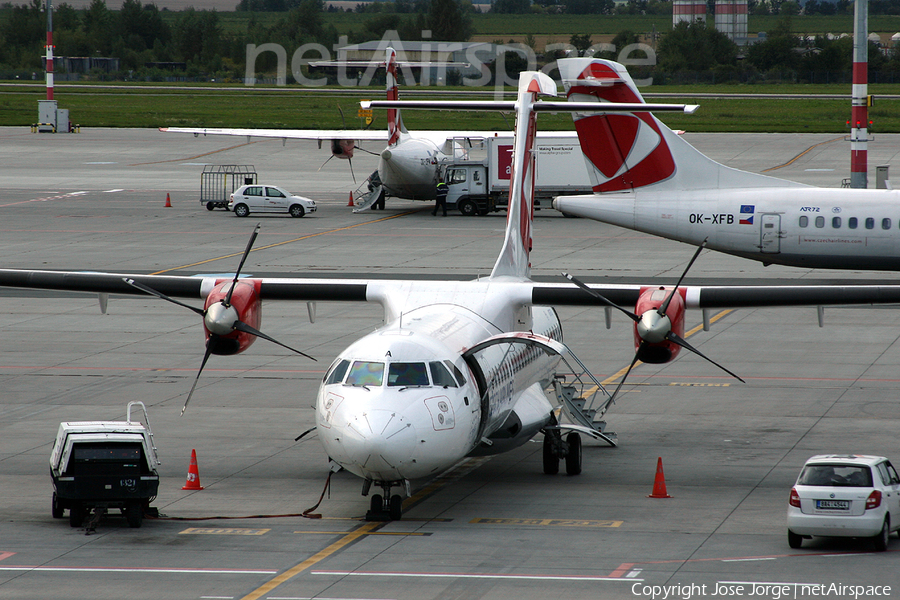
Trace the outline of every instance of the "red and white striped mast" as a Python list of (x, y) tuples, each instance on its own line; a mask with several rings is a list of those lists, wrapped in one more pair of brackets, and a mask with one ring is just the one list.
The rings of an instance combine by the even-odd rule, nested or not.
[(47, 0), (47, 22), (46, 45), (46, 78), (47, 100), (54, 100), (53, 59), (52, 23), (52, 0)]
[(852, 83), (851, 132), (850, 136), (851, 146), (851, 173), (850, 188), (867, 188), (867, 150), (868, 124), (867, 63), (868, 42), (867, 23), (867, 0), (855, 0), (853, 50)]

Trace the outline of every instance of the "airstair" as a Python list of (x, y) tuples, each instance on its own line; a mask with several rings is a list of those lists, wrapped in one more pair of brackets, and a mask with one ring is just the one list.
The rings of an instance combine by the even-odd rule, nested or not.
[(617, 446), (616, 433), (606, 431), (606, 422), (602, 419), (613, 402), (613, 398), (577, 357), (570, 351), (561, 357), (573, 374), (572, 379), (567, 382), (564, 376), (558, 376), (553, 382), (554, 392), (572, 424), (562, 424), (561, 429), (574, 429), (599, 440), (603, 440), (611, 446)]
[(367, 179), (353, 194), (353, 200), (354, 206), (353, 213), (359, 213), (372, 207), (382, 196), (384, 189), (377, 171), (375, 171)]

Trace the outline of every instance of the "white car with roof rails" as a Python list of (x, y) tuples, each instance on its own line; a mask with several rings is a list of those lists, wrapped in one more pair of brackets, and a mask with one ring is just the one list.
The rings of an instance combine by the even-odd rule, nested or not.
[(235, 216), (246, 217), (252, 212), (262, 212), (288, 213), (293, 217), (302, 217), (306, 214), (317, 211), (315, 201), (305, 197), (294, 195), (278, 186), (259, 184), (248, 184), (240, 187), (231, 194), (227, 209), (234, 212)]
[(791, 548), (800, 548), (803, 540), (814, 536), (871, 538), (877, 551), (887, 550), (890, 532), (900, 530), (900, 476), (886, 457), (862, 455), (817, 455), (808, 459), (791, 491), (787, 513), (788, 541)]

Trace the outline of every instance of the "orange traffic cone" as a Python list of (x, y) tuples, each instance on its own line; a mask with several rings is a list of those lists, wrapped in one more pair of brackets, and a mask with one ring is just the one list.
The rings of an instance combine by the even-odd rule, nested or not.
[(354, 205), (354, 201), (352, 191), (349, 195), (348, 207), (353, 207)]
[(663, 470), (662, 460), (659, 456), (658, 461), (656, 474), (652, 493), (647, 497), (652, 498), (672, 498), (667, 493)]
[(182, 489), (185, 490), (203, 490), (204, 488), (200, 484), (198, 465), (196, 454), (196, 450), (192, 450), (191, 459), (185, 485)]
[(165, 207), (172, 207), (169, 193), (167, 193), (166, 204), (165, 202)]

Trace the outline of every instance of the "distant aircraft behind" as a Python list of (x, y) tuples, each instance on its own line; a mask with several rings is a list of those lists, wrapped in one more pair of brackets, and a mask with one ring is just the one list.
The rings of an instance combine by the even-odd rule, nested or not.
[[(708, 239), (707, 248), (771, 264), (836, 269), (900, 270), (900, 191), (815, 187), (726, 167), (703, 155), (649, 112), (627, 114), (575, 114), (575, 124), (592, 179), (594, 195), (559, 196), (553, 206), (568, 215), (588, 218), (692, 244)], [(558, 67), (570, 102), (644, 102), (625, 66), (612, 61), (590, 58), (559, 59)]]
[[(329, 143), (332, 157), (348, 160), (352, 168), (352, 159), (361, 141), (382, 142), (388, 144), (380, 152), (378, 170), (367, 178), (367, 189), (355, 197), (357, 209), (384, 207), (385, 196), (427, 201), (434, 200), (436, 186), (445, 165), (474, 163), (471, 159), (474, 154), (473, 149), (498, 136), (511, 145), (511, 131), (437, 130), (409, 132), (404, 125), (399, 107), (387, 111), (387, 129), (337, 130), (310, 130), (176, 127), (162, 127), (161, 131), (171, 133), (190, 133), (196, 135), (215, 135), (310, 140)], [(448, 65), (453, 63), (398, 61), (396, 51), (388, 46), (384, 62), (356, 61), (322, 61), (310, 64), (314, 66), (340, 66), (358, 68), (377, 66), (386, 68), (386, 100), (398, 101), (398, 68)], [(577, 137), (575, 131), (538, 133), (538, 139), (578, 152)], [(579, 163), (580, 176), (576, 178), (581, 184), (574, 191), (589, 191), (587, 174)], [(478, 211), (468, 211), (461, 205), (460, 210), (465, 214), (474, 214)]]

